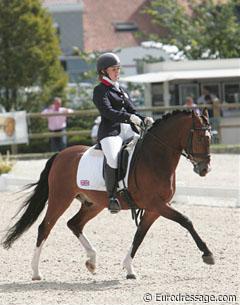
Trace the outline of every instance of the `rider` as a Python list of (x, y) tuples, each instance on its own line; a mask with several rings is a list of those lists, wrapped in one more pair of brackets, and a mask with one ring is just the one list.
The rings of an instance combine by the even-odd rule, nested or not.
[(106, 159), (106, 166), (104, 170), (104, 176), (109, 199), (109, 209), (111, 213), (116, 213), (120, 211), (121, 207), (116, 195), (117, 187), (117, 162), (118, 154), (121, 148), (123, 140), (132, 137), (137, 130), (135, 126), (140, 126), (143, 120), (147, 124), (152, 124), (154, 120), (150, 117), (145, 117), (137, 113), (128, 94), (120, 87), (118, 81), (120, 73), (120, 59), (115, 53), (103, 53), (97, 60), (97, 71), (100, 83), (94, 88), (93, 101), (101, 115), (101, 121), (98, 132), (98, 140), (101, 144), (102, 149)]

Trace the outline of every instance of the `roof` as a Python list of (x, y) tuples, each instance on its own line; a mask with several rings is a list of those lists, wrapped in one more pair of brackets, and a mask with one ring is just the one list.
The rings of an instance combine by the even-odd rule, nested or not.
[(123, 1), (115, 0), (99, 0), (95, 1), (91, 0), (83, 0), (84, 6), (83, 20), (84, 38), (84, 50), (88, 52), (95, 51), (102, 51), (113, 50), (117, 48), (121, 48), (139, 45), (139, 42), (147, 39), (143, 38), (137, 38), (135, 34), (137, 32), (123, 31), (121, 32), (115, 31), (114, 23), (119, 22), (135, 22), (141, 32), (150, 33), (156, 33), (160, 34), (164, 32), (156, 25), (152, 25), (150, 16), (142, 13), (144, 8), (150, 0), (121, 0)]
[(156, 83), (175, 80), (194, 79), (200, 79), (221, 78), (225, 78), (240, 77), (240, 71), (239, 67), (228, 69), (208, 69), (194, 70), (190, 70), (166, 71), (150, 73), (141, 74), (127, 77), (121, 78), (121, 81), (127, 82), (142, 83)]

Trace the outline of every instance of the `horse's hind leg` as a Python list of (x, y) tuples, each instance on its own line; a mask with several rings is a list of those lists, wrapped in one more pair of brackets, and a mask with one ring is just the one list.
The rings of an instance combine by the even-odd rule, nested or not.
[(32, 280), (41, 280), (41, 276), (39, 270), (39, 262), (42, 249), (43, 245), (55, 224), (59, 218), (65, 211), (70, 205), (74, 198), (66, 195), (62, 197), (60, 198), (62, 199), (57, 198), (56, 193), (55, 195), (55, 199), (51, 198), (54, 196), (50, 196), (49, 200), (48, 201), (48, 208), (45, 216), (42, 222), (38, 228), (38, 233), (37, 242), (31, 264), (33, 272)]
[(84, 200), (80, 209), (76, 215), (69, 220), (67, 224), (70, 229), (79, 240), (82, 245), (86, 251), (88, 259), (85, 264), (88, 270), (89, 271), (94, 274), (96, 267), (96, 251), (91, 244), (87, 238), (82, 232), (83, 228), (87, 222), (93, 218), (99, 213), (101, 212), (104, 207), (105, 206), (99, 206), (89, 202), (85, 201)]

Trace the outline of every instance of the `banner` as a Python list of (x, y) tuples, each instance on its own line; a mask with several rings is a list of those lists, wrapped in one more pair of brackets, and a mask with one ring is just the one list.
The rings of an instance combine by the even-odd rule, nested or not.
[(28, 143), (28, 134), (26, 116), (26, 112), (24, 111), (21, 111), (17, 112), (0, 113), (0, 145), (18, 144), (23, 143)]

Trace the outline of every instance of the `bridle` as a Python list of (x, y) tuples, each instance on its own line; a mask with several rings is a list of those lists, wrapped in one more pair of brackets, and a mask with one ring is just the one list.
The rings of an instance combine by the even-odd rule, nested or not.
[(209, 124), (201, 126), (202, 127), (196, 127), (195, 121), (195, 117), (192, 112), (192, 128), (190, 129), (188, 138), (187, 143), (187, 148), (184, 150), (186, 151), (181, 153), (181, 154), (191, 161), (194, 165), (197, 163), (194, 159), (194, 158), (209, 159), (210, 155), (209, 148), (206, 153), (195, 153), (193, 150), (193, 141), (194, 133), (201, 131), (207, 131), (211, 132), (211, 127)]
[(173, 151), (176, 151), (189, 160), (190, 160), (193, 165), (195, 166), (199, 163), (194, 159), (196, 158), (207, 159), (205, 160), (209, 159), (210, 155), (209, 148), (206, 153), (195, 153), (193, 150), (193, 141), (194, 133), (201, 131), (211, 131), (211, 128), (209, 124), (201, 126), (202, 127), (196, 127), (195, 118), (194, 114), (192, 112), (192, 126), (189, 132), (189, 135), (187, 141), (187, 148), (180, 152), (179, 150), (171, 146), (166, 143), (160, 138), (152, 133), (150, 129), (145, 125), (144, 127), (140, 127), (141, 129), (141, 133), (140, 138), (144, 139), (145, 135), (147, 134), (151, 136), (155, 141)]

